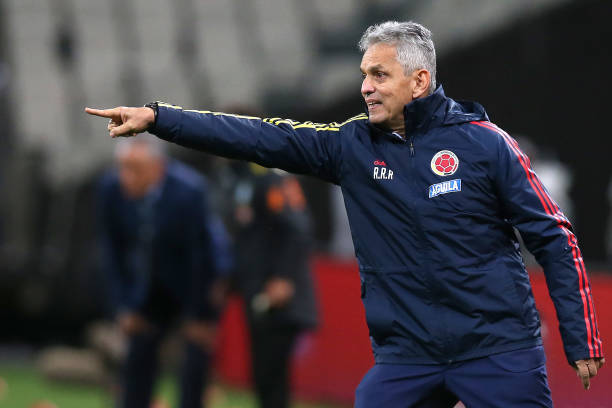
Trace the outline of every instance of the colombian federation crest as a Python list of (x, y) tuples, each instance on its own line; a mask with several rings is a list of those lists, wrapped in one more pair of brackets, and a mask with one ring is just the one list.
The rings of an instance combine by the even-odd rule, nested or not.
[(448, 176), (453, 174), (457, 171), (459, 164), (459, 159), (452, 151), (448, 150), (442, 150), (434, 155), (431, 161), (431, 168), (434, 173), (440, 176)]

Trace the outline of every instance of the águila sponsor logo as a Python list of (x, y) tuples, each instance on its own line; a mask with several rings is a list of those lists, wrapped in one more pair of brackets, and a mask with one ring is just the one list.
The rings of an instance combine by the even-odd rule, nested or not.
[(429, 198), (431, 198), (444, 194), (461, 191), (461, 179), (452, 179), (454, 180), (445, 181), (440, 183), (434, 184), (429, 187)]

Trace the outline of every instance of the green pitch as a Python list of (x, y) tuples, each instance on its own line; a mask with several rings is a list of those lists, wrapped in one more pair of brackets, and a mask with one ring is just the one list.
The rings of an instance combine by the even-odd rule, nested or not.
[[(109, 390), (99, 386), (71, 384), (44, 379), (31, 365), (0, 365), (0, 404), (0, 408), (29, 408), (37, 402), (46, 401), (55, 404), (43, 408), (113, 408), (113, 401)], [(214, 394), (212, 408), (257, 408), (250, 393), (220, 387)], [(176, 401), (176, 391), (175, 384), (170, 376), (165, 376), (159, 384), (157, 396), (162, 400), (172, 402)], [(294, 408), (335, 408), (330, 405), (321, 405), (297, 403)]]

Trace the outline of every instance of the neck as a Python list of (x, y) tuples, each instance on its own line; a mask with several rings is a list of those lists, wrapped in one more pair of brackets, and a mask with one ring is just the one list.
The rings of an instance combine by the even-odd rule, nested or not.
[(402, 126), (392, 127), (392, 131), (402, 136), (402, 138), (405, 138), (405, 127), (403, 123), (400, 125)]

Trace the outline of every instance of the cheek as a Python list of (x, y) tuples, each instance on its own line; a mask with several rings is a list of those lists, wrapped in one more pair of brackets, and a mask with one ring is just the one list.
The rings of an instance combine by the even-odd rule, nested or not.
[(398, 102), (398, 96), (392, 92), (384, 92), (386, 93), (381, 93), (381, 94), (383, 98), (383, 105), (388, 109), (392, 109)]
[(138, 176), (132, 172), (126, 172), (120, 175), (120, 181), (124, 189), (131, 192), (137, 191), (139, 188), (140, 181)]
[(119, 177), (121, 185), (124, 186), (126, 186), (132, 184), (133, 176), (132, 178), (131, 174), (125, 172), (121, 172)]
[(403, 112), (404, 106), (408, 104), (412, 101), (412, 98), (407, 94), (401, 94), (399, 95), (395, 95), (392, 100), (392, 105), (391, 109), (395, 112), (398, 113)]

